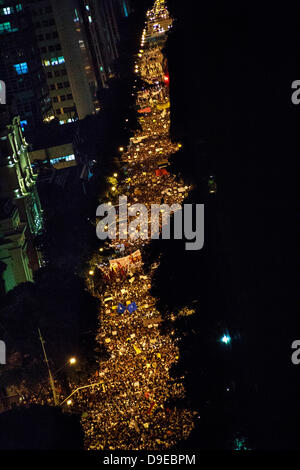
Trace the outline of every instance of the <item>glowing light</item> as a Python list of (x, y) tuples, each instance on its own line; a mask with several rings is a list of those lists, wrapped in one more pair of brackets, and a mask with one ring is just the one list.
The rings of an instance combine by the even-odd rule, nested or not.
[(231, 337), (228, 335), (224, 334), (222, 338), (221, 337), (221, 342), (223, 342), (225, 344), (229, 344), (231, 341)]
[(89, 273), (90, 276), (93, 276), (94, 275), (94, 271), (92, 270), (90, 270)]
[(78, 360), (74, 357), (73, 357), (69, 359), (69, 363), (72, 365), (76, 363), (77, 361)]

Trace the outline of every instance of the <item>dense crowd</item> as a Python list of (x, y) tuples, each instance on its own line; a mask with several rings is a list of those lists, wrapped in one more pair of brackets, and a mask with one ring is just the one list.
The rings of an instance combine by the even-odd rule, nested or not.
[[(152, 275), (157, 266), (153, 265), (147, 276), (141, 265), (137, 267), (133, 264), (126, 269), (120, 268), (108, 276), (105, 291), (100, 295), (101, 305), (97, 341), (109, 354), (109, 359), (100, 363), (98, 372), (90, 381), (98, 384), (77, 394), (75, 407), (83, 412), (82, 422), (86, 438), (86, 448), (91, 449), (156, 450), (169, 448), (179, 441), (188, 437), (194, 425), (194, 416), (198, 413), (176, 407), (175, 400), (184, 398), (183, 377), (173, 379), (170, 373), (172, 366), (180, 359), (175, 331), (170, 326), (167, 334), (162, 334), (160, 327), (162, 320), (154, 299), (149, 293)], [(181, 204), (190, 189), (168, 172), (168, 158), (177, 151), (180, 145), (172, 143), (169, 136), (170, 116), (168, 104), (169, 97), (167, 84), (163, 83), (163, 55), (161, 46), (143, 46), (137, 65), (142, 78), (155, 86), (137, 91), (137, 104), (140, 108), (147, 107), (147, 111), (138, 118), (142, 129), (137, 131), (129, 146), (122, 156), (126, 177), (118, 186), (118, 194), (127, 196), (128, 204), (141, 203), (150, 208), (151, 204)], [(122, 255), (126, 256), (147, 245), (148, 241), (140, 239), (121, 241), (117, 239), (107, 243), (107, 247), (112, 248), (119, 254), (122, 245)], [(154, 12), (167, 18), (164, 2), (155, 2)], [(151, 27), (159, 22), (159, 16), (151, 15), (151, 23), (147, 28), (149, 38), (151, 35)], [(128, 307), (122, 314), (117, 310), (120, 304)], [(127, 310), (131, 304), (137, 305), (134, 311)], [(176, 317), (170, 313), (170, 325)], [(166, 169), (162, 174), (158, 171), (162, 166)], [(101, 267), (105, 267), (105, 251)], [(109, 272), (109, 258), (105, 268)], [(112, 204), (117, 203), (116, 197)]]
[[(152, 277), (137, 273), (121, 281), (117, 279), (108, 285), (102, 297), (103, 307), (100, 314), (100, 326), (97, 338), (98, 342), (104, 346), (110, 354), (109, 359), (101, 364), (96, 376), (91, 379), (94, 383), (99, 380), (99, 386), (83, 391), (77, 399), (76, 405), (86, 412), (82, 420), (86, 433), (86, 447), (92, 449), (157, 449), (169, 447), (180, 439), (188, 436), (193, 426), (192, 412), (184, 410), (178, 410), (172, 406), (172, 401), (178, 398), (184, 398), (183, 377), (176, 380), (170, 377), (170, 369), (179, 357), (174, 330), (170, 330), (170, 335), (162, 335), (159, 328), (161, 321), (161, 317), (155, 306), (155, 301), (149, 293)], [(118, 303), (126, 305), (136, 302), (137, 310), (131, 314), (127, 310), (121, 314), (117, 312)]]

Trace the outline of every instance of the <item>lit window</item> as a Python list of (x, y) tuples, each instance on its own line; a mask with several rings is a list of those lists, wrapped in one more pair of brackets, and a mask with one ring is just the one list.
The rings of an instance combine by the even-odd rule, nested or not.
[(58, 58), (58, 63), (60, 64), (65, 62), (65, 60), (63, 56), (59, 57)]
[(17, 4), (16, 7), (16, 11), (18, 12), (22, 10), (22, 4)]
[[(75, 157), (73, 153), (72, 155), (64, 156), (51, 159), (50, 158), (50, 163), (53, 164), (55, 164), (64, 161), (74, 161), (75, 159)], [(66, 122), (64, 121), (60, 121), (60, 124), (64, 124)], [(69, 119), (68, 122), (70, 121)]]
[(20, 75), (28, 73), (28, 67), (26, 62), (18, 64), (13, 65), (15, 66), (14, 67), (18, 75)]
[(3, 10), (2, 10), (4, 15), (9, 15), (13, 13), (13, 8), (11, 7), (5, 7), (7, 8), (3, 8)]
[(57, 58), (51, 58), (51, 65), (58, 65), (58, 61)]
[(50, 61), (48, 60), (43, 60), (43, 65), (46, 66), (50, 66)]
[(18, 28), (12, 28), (11, 24), (10, 22), (0, 23), (0, 34), (3, 34), (9, 32), (14, 32), (18, 31)]

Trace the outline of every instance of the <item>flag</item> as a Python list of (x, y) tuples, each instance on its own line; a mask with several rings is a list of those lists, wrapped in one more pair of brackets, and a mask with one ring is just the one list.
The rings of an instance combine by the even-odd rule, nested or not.
[(127, 306), (127, 309), (129, 313), (132, 313), (137, 310), (137, 306), (135, 302), (133, 302)]
[(117, 312), (120, 313), (124, 313), (126, 310), (131, 314), (135, 311), (137, 310), (137, 306), (135, 302), (131, 302), (133, 303), (130, 303), (126, 306), (122, 305), (124, 304), (119, 303), (117, 308)]
[(135, 345), (133, 345), (133, 346), (135, 350), (136, 354), (140, 354), (142, 351)]
[(126, 309), (126, 308), (123, 304), (119, 303), (117, 308), (117, 312), (120, 313), (124, 313)]

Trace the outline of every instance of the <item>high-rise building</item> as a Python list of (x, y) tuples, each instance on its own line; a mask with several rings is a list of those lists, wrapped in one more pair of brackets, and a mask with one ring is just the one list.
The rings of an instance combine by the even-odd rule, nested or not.
[(44, 73), (32, 23), (30, 10), (26, 4), (22, 3), (18, 0), (0, 0), (0, 79), (5, 83), (6, 89), (6, 100), (10, 105), (14, 115), (20, 115), (23, 128), (30, 128), (38, 126), (52, 115), (51, 104), (45, 75)]
[(95, 71), (98, 80), (99, 86), (106, 88), (108, 80), (116, 75), (116, 69), (115, 65), (119, 55), (119, 43), (121, 38), (120, 25), (123, 19), (129, 16), (131, 11), (129, 1), (127, 0), (82, 0), (82, 6), (83, 10), (82, 14), (85, 22), (91, 47), (92, 54), (95, 66)]
[(31, 1), (29, 5), (36, 39), (48, 85), (53, 111), (51, 119), (55, 117), (63, 122), (70, 121), (76, 113), (71, 87), (67, 72), (61, 44), (58, 34), (53, 11), (50, 0)]
[(99, 88), (108, 87), (108, 80), (116, 75), (116, 62), (118, 58), (120, 38), (120, 25), (130, 12), (129, 0), (28, 0), (22, 3), (18, 0), (0, 0), (0, 80), (6, 84), (8, 101), (12, 105), (13, 115), (20, 115), (23, 129), (32, 128), (56, 118), (63, 124), (96, 113), (100, 108), (98, 97)]
[(43, 230), (43, 219), (41, 206), (36, 187), (36, 176), (33, 172), (28, 153), (28, 145), (22, 133), (19, 117), (14, 117), (11, 124), (9, 124), (0, 128), (0, 229), (0, 261), (8, 267), (4, 271), (4, 278), (7, 291), (19, 283), (32, 279), (32, 271), (37, 270), (42, 263), (41, 256), (35, 245), (36, 238)]
[(31, 12), (36, 36), (50, 92), (54, 114), (61, 124), (72, 121), (77, 118), (82, 119), (88, 115), (93, 114), (100, 108), (97, 99), (97, 82), (85, 33), (85, 29), (81, 15), (80, 0), (30, 0)]

